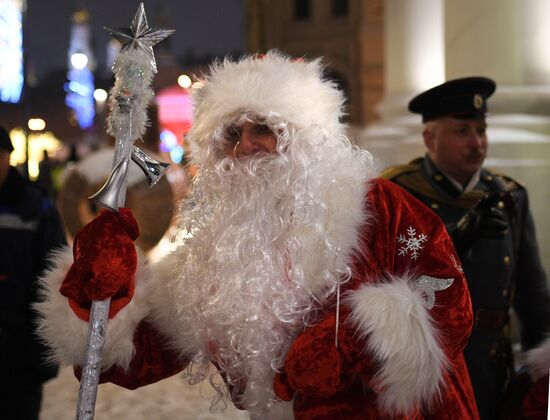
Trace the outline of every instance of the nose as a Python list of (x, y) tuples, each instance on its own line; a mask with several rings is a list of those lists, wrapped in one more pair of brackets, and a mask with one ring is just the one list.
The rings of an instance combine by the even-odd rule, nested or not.
[(260, 151), (260, 146), (248, 130), (243, 130), (240, 140), (239, 145), (237, 148), (236, 153), (237, 157), (239, 157), (256, 153)]
[(474, 130), (472, 130), (472, 132), (470, 134), (470, 138), (469, 142), (472, 147), (480, 148), (483, 144), (483, 136), (478, 133)]

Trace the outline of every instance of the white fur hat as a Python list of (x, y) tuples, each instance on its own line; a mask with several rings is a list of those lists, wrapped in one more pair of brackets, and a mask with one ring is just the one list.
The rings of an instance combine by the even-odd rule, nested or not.
[(343, 111), (344, 96), (334, 83), (323, 78), (323, 66), (320, 58), (312, 61), (294, 60), (277, 51), (269, 51), (265, 56), (251, 55), (237, 62), (227, 59), (213, 64), (201, 87), (193, 90), (194, 116), (193, 126), (188, 138), (195, 152), (204, 147), (216, 129), (233, 122), (245, 113), (253, 114), (265, 120), (267, 124), (285, 123), (298, 130), (316, 126), (329, 131), (333, 135), (342, 135), (344, 126), (340, 121)]

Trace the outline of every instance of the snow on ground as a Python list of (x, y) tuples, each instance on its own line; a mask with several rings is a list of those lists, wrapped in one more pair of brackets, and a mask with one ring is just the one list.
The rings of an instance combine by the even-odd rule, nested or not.
[[(179, 374), (162, 381), (131, 391), (109, 383), (99, 386), (94, 420), (223, 420), (244, 420), (249, 418), (245, 412), (235, 409), (233, 405), (229, 403), (227, 409), (222, 413), (209, 411), (211, 399), (214, 392), (210, 385), (206, 382), (193, 386), (186, 384)], [(70, 367), (61, 369), (58, 377), (45, 384), (40, 420), (71, 420), (75, 419), (76, 404), (78, 396), (79, 384)]]

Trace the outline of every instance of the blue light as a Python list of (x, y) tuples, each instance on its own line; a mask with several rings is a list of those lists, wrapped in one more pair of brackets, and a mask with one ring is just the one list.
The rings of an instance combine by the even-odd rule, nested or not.
[(181, 163), (182, 160), (184, 155), (184, 149), (180, 146), (175, 146), (170, 152), (170, 156), (173, 162), (177, 163)]
[(165, 129), (160, 132), (160, 150), (163, 152), (169, 152), (171, 158), (173, 162), (178, 163), (182, 161), (185, 152), (183, 147), (178, 144), (177, 136), (173, 132), (169, 130)]
[[(89, 87), (80, 83), (75, 81), (71, 81), (68, 86), (69, 90), (81, 96), (90, 96), (90, 91)], [(93, 88), (93, 83), (92, 86)]]
[(163, 145), (166, 147), (166, 151), (169, 151), (178, 144), (176, 135), (173, 132), (169, 130), (162, 130), (160, 134), (160, 138)]
[(93, 75), (87, 67), (79, 70), (73, 69), (68, 72), (69, 80), (64, 89), (68, 92), (66, 96), (65, 102), (67, 106), (74, 110), (80, 128), (85, 129), (89, 128), (93, 125), (95, 114), (95, 105), (93, 96), (94, 86), (94, 79)]
[[(94, 65), (93, 54), (90, 45), (90, 41), (91, 33), (86, 13), (83, 13), (81, 17), (86, 15), (86, 20), (73, 19), (71, 30), (70, 43), (68, 53), (68, 82), (64, 86), (65, 91), (67, 92), (65, 100), (66, 105), (73, 110), (76, 119), (80, 128), (85, 129), (89, 128), (94, 124), (95, 110), (95, 102), (93, 97), (94, 89), (94, 78), (92, 72)], [(83, 59), (82, 61), (74, 60), (75, 56)]]
[(15, 0), (4, 0), (0, 2), (0, 44), (1, 48), (0, 59), (0, 101), (7, 102), (16, 103), (20, 100), (24, 82), (23, 71), (23, 58), (22, 9), (22, 2)]

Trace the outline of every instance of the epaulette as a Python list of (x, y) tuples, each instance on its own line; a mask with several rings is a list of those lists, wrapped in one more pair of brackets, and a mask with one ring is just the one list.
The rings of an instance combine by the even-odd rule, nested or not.
[(380, 178), (391, 180), (403, 174), (413, 172), (417, 172), (419, 169), (419, 165), (414, 163), (407, 164), (390, 166), (382, 170), (379, 175)]
[(526, 187), (521, 183), (507, 175), (498, 172), (490, 171), (492, 175), (497, 177), (501, 180), (502, 184), (507, 192), (516, 191), (514, 190), (522, 189), (526, 189)]

